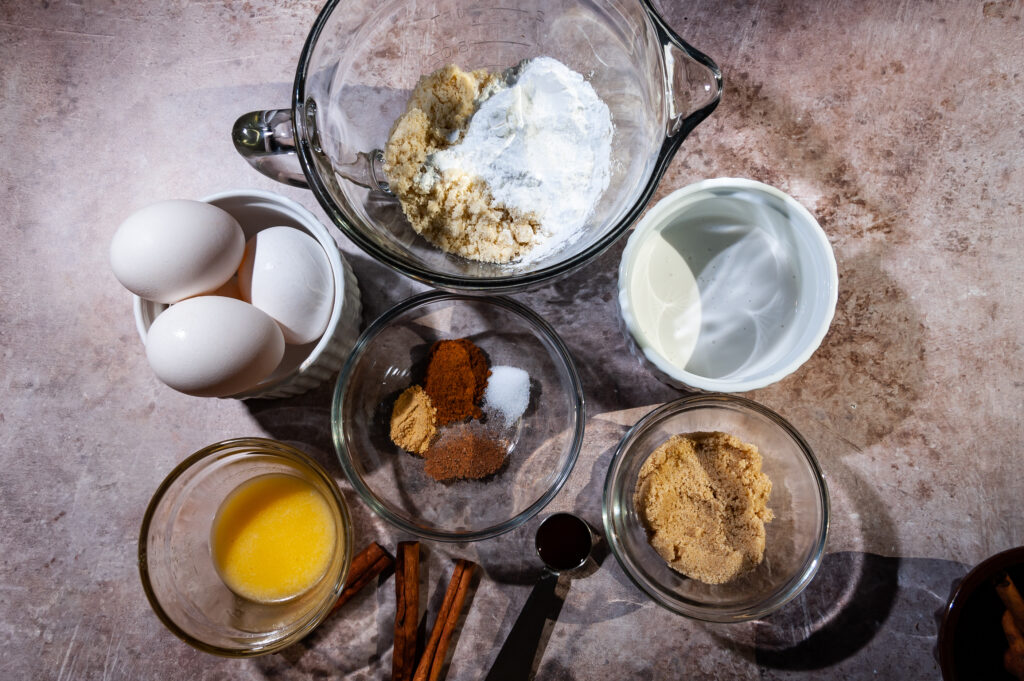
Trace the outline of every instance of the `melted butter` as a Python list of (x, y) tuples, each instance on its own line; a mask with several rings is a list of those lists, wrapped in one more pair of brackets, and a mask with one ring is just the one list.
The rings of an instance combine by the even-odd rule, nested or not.
[(216, 567), (224, 583), (238, 595), (257, 602), (273, 602), (293, 598), (311, 589), (325, 574), (335, 550), (335, 521), (330, 506), (322, 494), (304, 480), (287, 474), (268, 474), (249, 480), (232, 491), (220, 506), (211, 531), (211, 550)]

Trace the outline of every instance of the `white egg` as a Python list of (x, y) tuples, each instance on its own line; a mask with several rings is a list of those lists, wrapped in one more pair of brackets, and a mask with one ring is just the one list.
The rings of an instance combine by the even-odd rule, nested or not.
[(144, 299), (162, 303), (172, 303), (218, 288), (230, 279), (240, 265), (246, 238), (237, 220), (224, 210), (205, 202), (186, 200), (170, 200), (152, 204), (134, 213), (121, 224), (111, 242), (110, 259), (113, 272), (123, 286)]
[(237, 276), (233, 275), (229, 280), (215, 290), (204, 293), (203, 295), (218, 296), (233, 298), (240, 300), (243, 300)]
[(173, 305), (158, 316), (149, 328), (146, 343), (147, 358), (157, 377), (173, 389), (195, 396), (218, 397), (233, 395), (251, 388), (273, 372), (284, 354), (284, 340), (279, 326), (264, 312), (241, 300), (217, 296), (199, 296)]
[(307, 344), (323, 335), (327, 327), (332, 313), (335, 287), (330, 261), (320, 244), (308, 234), (295, 228), (280, 226), (262, 230), (247, 241), (238, 275), (242, 298), (267, 313), (280, 324), (287, 344)]

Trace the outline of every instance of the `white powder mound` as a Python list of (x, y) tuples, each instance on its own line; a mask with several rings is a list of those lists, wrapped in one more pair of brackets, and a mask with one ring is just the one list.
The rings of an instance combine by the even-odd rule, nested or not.
[(458, 145), (429, 154), (422, 172), (416, 181), (424, 191), (430, 188), (446, 172), (465, 173), (483, 179), (496, 202), (520, 213), (538, 216), (542, 238), (523, 258), (523, 262), (537, 260), (577, 237), (609, 183), (612, 130), (610, 111), (583, 77), (553, 58), (541, 57), (520, 63), (502, 77), (507, 87), (489, 87), (481, 93), (479, 105)]
[(484, 393), (484, 405), (490, 411), (500, 413), (504, 418), (506, 427), (512, 425), (522, 416), (529, 404), (530, 390), (530, 381), (528, 372), (518, 368), (507, 366), (493, 366)]

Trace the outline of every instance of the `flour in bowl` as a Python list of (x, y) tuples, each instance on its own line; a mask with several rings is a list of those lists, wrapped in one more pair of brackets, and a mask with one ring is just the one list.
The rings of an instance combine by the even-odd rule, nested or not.
[(579, 236), (609, 182), (612, 130), (610, 111), (582, 76), (551, 57), (540, 57), (520, 63), (500, 76), (483, 71), (466, 72), (451, 64), (421, 79), (411, 97), (405, 114), (396, 122), (385, 151), (386, 167), (391, 184), (415, 230), (440, 248), (470, 259), (497, 263), (535, 260), (558, 250)]

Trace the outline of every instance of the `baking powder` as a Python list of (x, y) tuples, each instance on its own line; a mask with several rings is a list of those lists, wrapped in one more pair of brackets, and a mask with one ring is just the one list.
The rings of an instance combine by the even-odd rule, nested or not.
[(463, 172), (483, 178), (495, 201), (523, 214), (533, 213), (541, 224), (541, 237), (521, 261), (536, 260), (577, 238), (609, 183), (612, 130), (610, 111), (583, 77), (551, 57), (540, 57), (520, 63), (503, 74), (503, 85), (481, 93), (481, 101), (459, 143), (428, 155), (417, 183), (426, 190), (446, 172)]

